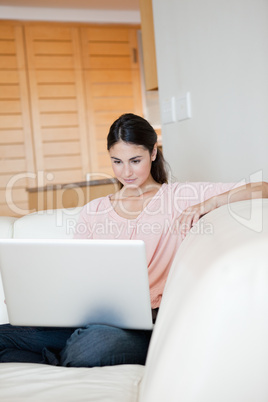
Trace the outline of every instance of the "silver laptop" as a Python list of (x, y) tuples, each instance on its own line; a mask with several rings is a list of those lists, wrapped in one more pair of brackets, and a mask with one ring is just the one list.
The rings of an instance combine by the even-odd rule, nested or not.
[(152, 320), (145, 246), (143, 241), (135, 240), (57, 240), (0, 239), (0, 268), (10, 324), (14, 325), (31, 326), (80, 327), (90, 324), (105, 324), (128, 329), (152, 329)]

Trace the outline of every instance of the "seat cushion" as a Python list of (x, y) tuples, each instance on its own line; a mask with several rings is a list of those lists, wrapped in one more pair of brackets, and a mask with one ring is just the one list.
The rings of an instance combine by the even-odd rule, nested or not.
[(139, 384), (143, 375), (144, 370), (144, 366), (138, 365), (122, 365), (106, 367), (86, 368), (68, 368), (37, 364), (21, 363), (2, 363), (0, 367), (1, 395), (0, 399), (6, 402), (26, 402), (35, 401), (41, 402), (45, 401), (62, 402), (78, 402), (82, 401), (93, 402), (99, 401), (108, 402), (136, 402), (138, 399), (138, 394)]

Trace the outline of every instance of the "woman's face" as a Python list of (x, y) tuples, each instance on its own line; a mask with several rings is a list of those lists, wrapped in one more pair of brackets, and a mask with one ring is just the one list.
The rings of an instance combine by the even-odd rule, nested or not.
[(152, 155), (150, 155), (149, 151), (142, 146), (124, 142), (125, 141), (120, 141), (111, 147), (109, 151), (113, 169), (115, 175), (118, 180), (125, 186), (132, 186), (137, 188), (141, 187), (145, 185), (153, 180), (150, 172), (151, 170), (151, 164), (153, 160), (155, 160), (157, 149), (156, 151), (156, 146), (152, 153)]

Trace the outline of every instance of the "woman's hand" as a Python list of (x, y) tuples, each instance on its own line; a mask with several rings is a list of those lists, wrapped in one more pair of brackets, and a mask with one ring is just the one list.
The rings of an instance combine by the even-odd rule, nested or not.
[(268, 182), (255, 182), (253, 183), (249, 183), (213, 197), (199, 204), (189, 207), (182, 212), (177, 221), (177, 225), (176, 226), (183, 240), (191, 228), (202, 216), (215, 209), (223, 205), (233, 202), (252, 199), (261, 198), (268, 198)]
[(197, 204), (187, 208), (182, 212), (177, 221), (177, 226), (178, 230), (181, 235), (182, 240), (184, 239), (194, 224), (196, 224), (199, 219), (203, 216), (218, 207), (217, 206), (216, 197), (213, 197), (199, 204)]

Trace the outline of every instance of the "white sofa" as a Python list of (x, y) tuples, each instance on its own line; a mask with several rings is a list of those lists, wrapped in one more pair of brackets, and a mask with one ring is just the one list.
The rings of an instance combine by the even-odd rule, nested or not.
[[(48, 401), (161, 402), (268, 402), (268, 200), (256, 200), (239, 202), (224, 206), (204, 216), (186, 237), (177, 254), (168, 279), (149, 350), (146, 366), (134, 365), (125, 365), (97, 368), (66, 368), (35, 364), (7, 363), (0, 364), (0, 401), (33, 401), (37, 402)], [(72, 238), (72, 231), (79, 213), (78, 209), (40, 212), (17, 219), (0, 217), (0, 237), (31, 238)], [(3, 293), (0, 288), (0, 319), (2, 323), (8, 321)]]

